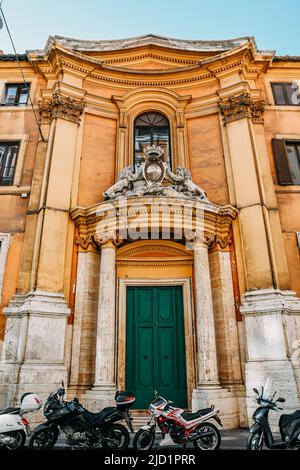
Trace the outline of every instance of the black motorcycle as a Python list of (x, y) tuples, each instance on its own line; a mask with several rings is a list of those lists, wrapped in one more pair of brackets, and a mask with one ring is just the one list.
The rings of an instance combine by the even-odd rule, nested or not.
[(247, 450), (262, 450), (264, 443), (268, 449), (277, 449), (296, 448), (300, 449), (300, 409), (290, 414), (283, 414), (281, 415), (278, 423), (281, 437), (278, 441), (274, 439), (268, 420), (270, 410), (283, 410), (278, 405), (278, 403), (282, 403), (286, 400), (280, 397), (275, 400), (276, 390), (270, 399), (264, 397), (264, 386), (260, 394), (255, 387), (253, 390), (257, 396), (256, 401), (259, 405), (253, 415), (253, 419), (255, 422), (250, 429), (250, 432), (247, 441)]
[(129, 410), (135, 400), (135, 396), (125, 391), (117, 391), (115, 397), (116, 403), (116, 407), (107, 407), (97, 413), (90, 412), (81, 405), (76, 397), (70, 401), (64, 401), (65, 390), (63, 385), (55, 392), (50, 394), (44, 406), (43, 412), (47, 421), (36, 427), (31, 436), (28, 445), (29, 449), (49, 449), (53, 448), (57, 441), (61, 429), (67, 437), (66, 444), (72, 446), (95, 447), (101, 446), (105, 448), (125, 449), (129, 446), (130, 437), (129, 433), (125, 426), (117, 423), (118, 421), (125, 420), (131, 432), (133, 432), (132, 421)]

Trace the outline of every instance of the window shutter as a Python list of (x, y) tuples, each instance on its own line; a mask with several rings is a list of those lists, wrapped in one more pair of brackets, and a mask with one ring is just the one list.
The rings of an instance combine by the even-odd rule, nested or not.
[(271, 83), (272, 87), (274, 99), (276, 105), (283, 105), (287, 104), (286, 98), (284, 92), (283, 85), (279, 83)]
[(284, 185), (289, 185), (293, 184), (290, 172), (285, 144), (285, 141), (282, 139), (276, 139), (272, 139), (273, 151), (274, 151), (277, 174), (279, 184)]

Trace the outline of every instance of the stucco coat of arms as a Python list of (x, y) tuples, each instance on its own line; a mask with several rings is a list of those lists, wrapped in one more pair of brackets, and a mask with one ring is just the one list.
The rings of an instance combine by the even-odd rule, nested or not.
[(174, 173), (171, 169), (169, 164), (163, 160), (164, 151), (162, 147), (153, 145), (145, 148), (144, 153), (144, 161), (140, 168), (135, 170), (133, 166), (126, 166), (120, 173), (116, 183), (109, 188), (104, 194), (105, 200), (113, 199), (117, 199), (121, 197), (140, 196), (149, 195), (153, 196), (186, 197), (195, 197), (202, 200), (207, 200), (207, 196), (203, 189), (196, 185), (192, 180), (190, 171), (186, 168), (178, 166)]

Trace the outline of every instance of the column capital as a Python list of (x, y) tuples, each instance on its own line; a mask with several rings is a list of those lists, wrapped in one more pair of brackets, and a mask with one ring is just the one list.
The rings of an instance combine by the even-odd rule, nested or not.
[(264, 111), (265, 104), (265, 100), (258, 100), (252, 99), (251, 94), (247, 92), (244, 92), (238, 95), (234, 95), (227, 98), (224, 98), (219, 101), (219, 109), (224, 119), (225, 124), (241, 119), (246, 118), (251, 118), (254, 123), (263, 123), (263, 119), (262, 115)]
[(193, 249), (195, 250), (203, 248), (210, 249), (216, 247), (223, 250), (229, 250), (229, 247), (232, 242), (231, 234), (226, 232), (224, 233), (217, 233), (205, 231), (193, 242)]
[(50, 121), (55, 118), (61, 118), (79, 124), (80, 120), (80, 116), (84, 110), (85, 104), (84, 99), (78, 100), (69, 96), (65, 96), (60, 93), (55, 93), (49, 98), (44, 98), (38, 101), (38, 105), (40, 114), (41, 114), (42, 122), (46, 122)]
[(94, 242), (102, 249), (107, 248), (116, 248), (121, 242), (115, 237), (115, 233), (105, 232), (99, 232), (101, 233), (96, 233), (93, 237)]

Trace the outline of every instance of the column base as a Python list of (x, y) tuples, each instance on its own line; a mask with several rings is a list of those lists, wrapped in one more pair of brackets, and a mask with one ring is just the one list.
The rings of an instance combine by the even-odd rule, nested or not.
[(277, 390), (277, 394), (276, 397), (283, 397), (287, 401), (281, 405), (284, 410), (280, 413), (269, 412), (269, 421), (272, 431), (278, 431), (278, 424), (279, 418), (282, 413), (286, 414), (294, 412), (296, 409), (300, 409), (300, 405), (295, 378), (292, 366), (290, 361), (287, 358), (286, 360), (276, 361), (253, 361), (245, 363), (246, 387), (246, 400), (248, 420), (250, 427), (253, 421), (252, 418), (253, 413), (258, 406), (254, 400), (255, 394), (252, 389), (256, 387), (260, 393), (261, 387), (265, 382), (268, 377), (270, 377), (274, 384), (274, 391)]
[[(0, 406), (15, 406), (19, 404), (21, 395), (25, 392), (34, 392), (38, 394), (44, 403), (50, 393), (60, 386), (62, 381), (67, 385), (68, 377), (65, 361), (65, 339), (67, 316), (71, 313), (62, 293), (53, 293), (36, 291), (23, 295), (16, 295), (4, 311), (7, 318), (2, 357), (0, 364)], [(30, 414), (29, 418), (31, 422), (41, 421), (42, 415), (40, 411), (40, 417), (35, 419), (34, 414)]]
[(192, 411), (195, 412), (202, 408), (206, 408), (212, 405), (220, 409), (219, 415), (224, 429), (232, 429), (245, 426), (245, 418), (244, 413), (245, 407), (243, 402), (243, 398), (245, 395), (245, 388), (241, 385), (234, 385), (229, 389), (214, 385), (216, 386), (198, 387), (192, 391)]
[[(282, 291), (275, 289), (261, 289), (244, 293), (240, 310), (244, 317), (248, 360), (245, 365), (247, 406), (247, 413), (250, 426), (252, 422), (252, 415), (258, 404), (253, 400), (254, 394), (253, 387), (259, 390), (269, 376), (274, 382), (274, 390), (277, 390), (277, 397), (282, 396), (286, 401), (283, 405), (282, 413), (286, 414), (294, 411), (300, 407), (299, 385), (298, 381), (297, 368), (290, 359), (293, 352), (293, 344), (300, 336), (300, 299), (291, 291)], [(269, 419), (272, 430), (278, 430), (279, 413), (269, 413)]]
[(92, 389), (87, 391), (83, 396), (82, 394), (81, 403), (90, 411), (99, 411), (103, 408), (109, 406), (115, 406), (115, 394), (117, 390), (114, 385), (95, 385)]

